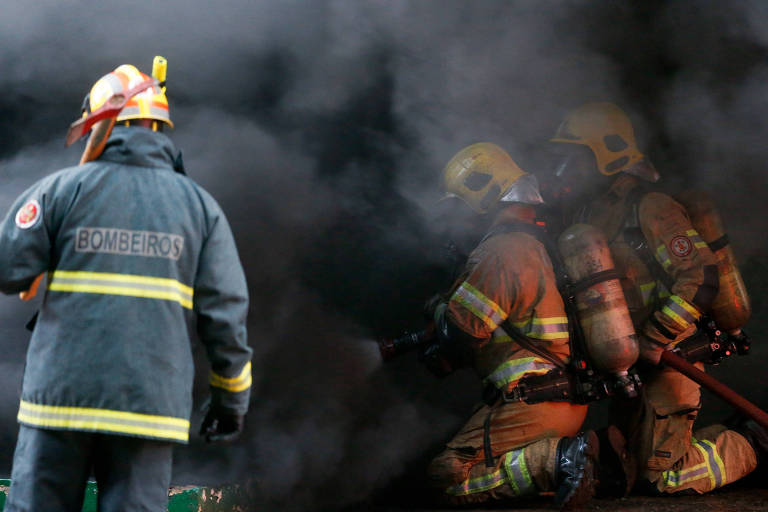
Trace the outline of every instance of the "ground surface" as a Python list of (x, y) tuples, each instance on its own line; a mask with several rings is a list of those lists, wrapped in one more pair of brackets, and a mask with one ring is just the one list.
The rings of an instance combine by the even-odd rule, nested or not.
[[(761, 489), (752, 487), (738, 486), (698, 496), (660, 497), (649, 497), (635, 496), (618, 500), (594, 500), (583, 510), (590, 511), (613, 512), (743, 512), (768, 511), (768, 485), (764, 485)], [(549, 500), (545, 498), (539, 498), (525, 503), (521, 503), (519, 507), (509, 507), (499, 506), (484, 508), (478, 508), (460, 509), (464, 512), (475, 512), (493, 510), (512, 510), (520, 512), (551, 510)], [(380, 512), (391, 512), (413, 510), (406, 508), (374, 508), (365, 509)], [(448, 512), (452, 509), (434, 508), (436, 509), (416, 509), (431, 512)]]

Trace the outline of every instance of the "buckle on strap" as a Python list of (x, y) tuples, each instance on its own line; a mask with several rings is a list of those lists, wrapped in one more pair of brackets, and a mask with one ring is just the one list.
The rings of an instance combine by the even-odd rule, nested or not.
[(500, 400), (504, 403), (513, 403), (524, 402), (531, 404), (553, 401), (573, 401), (574, 393), (574, 383), (568, 371), (561, 368), (556, 368), (543, 375), (528, 375), (522, 378), (515, 387), (508, 391), (503, 391), (491, 383), (484, 387), (482, 399), (486, 405), (492, 406)]

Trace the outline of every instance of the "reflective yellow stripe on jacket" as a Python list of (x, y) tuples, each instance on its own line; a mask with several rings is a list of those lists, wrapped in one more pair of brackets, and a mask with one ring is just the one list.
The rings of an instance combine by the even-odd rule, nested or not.
[(166, 300), (177, 302), (186, 309), (193, 309), (193, 288), (172, 279), (137, 275), (81, 271), (73, 271), (55, 270), (51, 276), (49, 290), (61, 292), (86, 293), (117, 295)]
[(662, 244), (657, 247), (655, 255), (656, 259), (662, 266), (665, 271), (670, 267), (672, 263), (669, 257), (669, 252), (668, 254), (667, 248), (665, 244)]
[[(546, 340), (566, 339), (569, 338), (568, 321), (567, 317), (554, 317), (542, 318), (535, 317), (524, 321), (511, 323), (516, 327), (526, 336), (532, 338)], [(509, 342), (513, 340), (501, 327), (492, 333), (491, 341), (495, 343)]]
[(483, 381), (484, 384), (492, 383), (501, 390), (509, 384), (520, 379), (525, 375), (530, 374), (543, 374), (555, 369), (554, 365), (538, 357), (523, 357), (525, 358), (514, 359), (506, 361), (500, 365), (489, 375)]
[[(672, 264), (666, 245), (667, 244), (662, 244), (657, 247), (655, 255), (656, 260), (660, 263), (666, 271)], [(695, 248), (699, 249), (707, 247), (707, 243), (703, 241), (696, 230), (691, 229), (686, 231), (686, 234), (690, 239)]]
[(252, 385), (251, 362), (248, 362), (238, 376), (231, 378), (226, 378), (212, 371), (210, 373), (210, 377), (209, 382), (211, 386), (220, 388), (230, 392), (239, 392), (247, 389)]
[(94, 408), (42, 405), (21, 400), (17, 418), (20, 423), (31, 426), (83, 431), (91, 431), (133, 435), (151, 438), (180, 441), (188, 441), (190, 423), (187, 419)]
[(514, 322), (513, 325), (519, 328), (528, 337), (537, 339), (548, 340), (560, 339), (569, 337), (568, 322), (568, 317), (547, 317), (543, 318), (533, 317), (529, 320), (521, 322)]
[(701, 314), (696, 307), (687, 302), (686, 300), (676, 295), (671, 295), (660, 311), (670, 318), (683, 329), (686, 329), (695, 323), (701, 316)]
[(700, 248), (708, 247), (708, 244), (702, 239), (697, 231), (693, 229), (685, 231), (686, 233), (691, 239), (697, 249), (702, 249)]
[(501, 307), (469, 283), (465, 281), (456, 291), (451, 299), (459, 303), (471, 312), (487, 325), (493, 331), (507, 318), (507, 314), (501, 308)]
[(652, 302), (653, 298), (653, 292), (656, 288), (657, 285), (655, 281), (644, 283), (639, 285), (639, 287), (644, 307), (647, 306)]

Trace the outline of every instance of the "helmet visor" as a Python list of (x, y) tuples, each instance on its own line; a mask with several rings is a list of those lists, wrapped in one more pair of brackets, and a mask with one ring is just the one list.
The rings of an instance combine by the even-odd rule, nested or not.
[(575, 193), (579, 194), (591, 185), (594, 180), (602, 176), (597, 169), (595, 156), (589, 147), (581, 144), (561, 143), (552, 143), (547, 147), (546, 155), (541, 164), (541, 171), (537, 173), (542, 192), (547, 202), (572, 195)]

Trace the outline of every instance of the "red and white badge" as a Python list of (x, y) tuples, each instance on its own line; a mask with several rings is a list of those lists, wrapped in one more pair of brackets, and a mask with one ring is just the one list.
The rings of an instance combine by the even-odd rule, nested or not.
[(693, 245), (692, 241), (688, 237), (684, 236), (676, 236), (671, 240), (669, 245), (672, 252), (675, 256), (679, 257), (683, 257), (688, 255), (692, 252)]
[(16, 225), (21, 229), (26, 229), (30, 228), (36, 224), (41, 215), (41, 208), (39, 202), (33, 199), (29, 201), (17, 211), (15, 218)]

